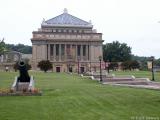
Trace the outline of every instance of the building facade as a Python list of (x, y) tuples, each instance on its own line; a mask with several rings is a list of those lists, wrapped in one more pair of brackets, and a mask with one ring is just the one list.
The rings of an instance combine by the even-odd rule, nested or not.
[(33, 31), (33, 37), (31, 38), (32, 44), (32, 61), (33, 65), (32, 68), (34, 69), (38, 69), (37, 66), (38, 62), (42, 60), (48, 60), (52, 62), (53, 66), (53, 71), (56, 72), (80, 72), (95, 71), (99, 69), (99, 56), (102, 56), (102, 44), (103, 42), (102, 37), (102, 33), (98, 33), (93, 29), (93, 25), (90, 23), (69, 14), (68, 14), (67, 10), (64, 10), (64, 13), (51, 19), (42, 22), (41, 27), (38, 31)]
[(22, 53), (14, 51), (5, 51), (7, 52), (3, 52), (0, 56), (0, 71), (5, 71), (7, 67), (8, 71), (13, 71), (14, 69), (14, 67), (15, 63), (21, 59), (22, 59)]

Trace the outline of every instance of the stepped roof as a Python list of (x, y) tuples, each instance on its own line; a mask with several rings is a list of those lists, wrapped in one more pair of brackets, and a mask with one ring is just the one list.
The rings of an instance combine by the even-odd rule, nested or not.
[(45, 20), (42, 22), (42, 26), (61, 26), (76, 27), (93, 27), (91, 23), (89, 22), (87, 22), (83, 20), (72, 15), (68, 14), (67, 10), (65, 9), (63, 14), (57, 16), (46, 21)]

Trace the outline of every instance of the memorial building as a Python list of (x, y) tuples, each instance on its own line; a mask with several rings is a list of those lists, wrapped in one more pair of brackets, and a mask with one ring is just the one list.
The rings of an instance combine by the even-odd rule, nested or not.
[(96, 33), (98, 32), (94, 29), (92, 24), (76, 17), (71, 15), (67, 12), (66, 8), (63, 13), (63, 14), (60, 15), (48, 20), (43, 20), (41, 27), (38, 31), (33, 31), (33, 37), (31, 38), (32, 44), (32, 68), (36, 70), (38, 62), (42, 60), (49, 60), (53, 65), (53, 71), (56, 72), (77, 72), (81, 73), (91, 71), (95, 71), (99, 70), (99, 56), (102, 56), (102, 44), (103, 42), (102, 37), (102, 33)]

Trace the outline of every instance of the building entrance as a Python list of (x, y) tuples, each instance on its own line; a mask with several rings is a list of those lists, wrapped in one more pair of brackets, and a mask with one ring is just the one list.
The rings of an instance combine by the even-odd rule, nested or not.
[(69, 72), (72, 72), (72, 67), (69, 67)]
[(56, 67), (56, 72), (60, 72), (60, 67)]
[(80, 73), (84, 73), (84, 67), (80, 67)]

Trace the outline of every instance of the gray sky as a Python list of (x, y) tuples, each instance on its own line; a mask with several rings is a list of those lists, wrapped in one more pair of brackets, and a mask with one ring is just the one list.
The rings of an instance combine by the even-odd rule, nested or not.
[(32, 31), (39, 29), (43, 18), (48, 19), (52, 18), (62, 13), (64, 8), (67, 8), (69, 13), (86, 21), (91, 20), (94, 27), (99, 32), (103, 32), (103, 40), (105, 40), (105, 44), (107, 42), (111, 42), (116, 40), (127, 43), (128, 45), (132, 47), (132, 53), (136, 55), (143, 56), (150, 56), (152, 55), (157, 57), (155, 58), (160, 58), (160, 23), (157, 22), (160, 21), (160, 0), (0, 0), (0, 39), (5, 38), (5, 43), (16, 44), (20, 43), (24, 44), (31, 45), (30, 39), (32, 36)]

